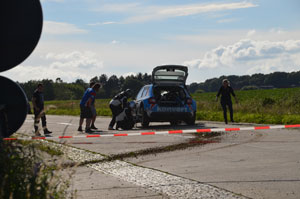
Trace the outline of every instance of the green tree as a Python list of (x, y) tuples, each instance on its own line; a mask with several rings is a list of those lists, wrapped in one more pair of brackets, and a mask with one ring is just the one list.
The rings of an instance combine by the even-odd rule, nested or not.
[(130, 89), (132, 90), (133, 94), (132, 98), (133, 97), (135, 97), (139, 91), (144, 85), (142, 82), (137, 79), (131, 78), (126, 78), (122, 88), (123, 90)]

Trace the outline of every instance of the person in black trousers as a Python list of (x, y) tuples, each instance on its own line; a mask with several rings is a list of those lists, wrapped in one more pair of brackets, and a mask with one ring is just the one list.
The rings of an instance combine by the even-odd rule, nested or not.
[[(125, 90), (127, 91), (122, 91), (122, 92), (118, 94), (110, 101), (109, 106), (112, 112), (112, 119), (109, 125), (108, 130), (116, 130), (113, 128), (116, 122), (116, 117), (123, 111), (126, 106), (127, 108), (127, 102), (128, 98), (130, 98), (132, 94), (132, 91), (129, 89)], [(118, 131), (118, 126), (116, 128)]]
[(218, 98), (221, 94), (221, 105), (223, 109), (223, 112), (225, 124), (228, 124), (227, 117), (227, 105), (228, 107), (230, 112), (230, 116), (231, 122), (234, 122), (233, 115), (233, 110), (232, 106), (231, 95), (235, 97), (236, 103), (238, 103), (238, 101), (234, 92), (227, 79), (224, 79), (222, 85), (219, 90), (216, 96), (216, 101), (218, 101)]
[(45, 116), (44, 104), (43, 85), (44, 84), (38, 84), (37, 88), (34, 92), (32, 99), (32, 101), (34, 112), (34, 123), (35, 135), (37, 136), (41, 136), (41, 134), (39, 132), (39, 128), (38, 128), (40, 120), (41, 118), (42, 122), (42, 126), (44, 131), (44, 135), (50, 135), (52, 132), (47, 129), (46, 114)]

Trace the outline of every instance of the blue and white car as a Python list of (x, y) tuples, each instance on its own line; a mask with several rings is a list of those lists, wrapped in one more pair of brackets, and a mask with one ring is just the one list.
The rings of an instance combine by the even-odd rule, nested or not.
[(150, 122), (169, 122), (174, 125), (182, 121), (186, 122), (189, 126), (195, 123), (196, 113), (196, 104), (195, 100), (193, 100), (186, 87), (186, 81), (188, 74), (188, 69), (186, 66), (174, 65), (164, 65), (162, 66), (158, 66), (153, 69), (152, 76), (152, 84), (146, 85), (142, 87), (137, 96), (135, 101), (136, 109), (136, 115), (137, 121), (141, 123), (143, 127), (148, 127)]

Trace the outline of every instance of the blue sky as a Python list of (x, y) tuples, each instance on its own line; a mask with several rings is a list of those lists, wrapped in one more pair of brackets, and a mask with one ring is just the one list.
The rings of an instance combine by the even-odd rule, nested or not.
[(103, 73), (110, 75), (124, 76), (140, 72), (149, 74), (155, 66), (165, 64), (183, 64), (189, 67), (189, 74), (188, 83), (195, 82), (201, 82), (209, 78), (225, 75), (242, 75), (258, 73), (268, 73), (278, 71), (300, 71), (300, 11), (300, 0), (254, 0), (242, 1), (236, 0), (224, 1), (208, 0), (204, 1), (188, 0), (182, 1), (174, 0), (52, 0), (42, 0), (44, 19), (44, 25), (41, 39), (37, 47), (28, 59), (15, 68), (3, 73), (5, 75), (17, 81), (37, 80), (46, 78), (55, 80), (58, 76), (69, 83), (79, 78), (88, 80)]

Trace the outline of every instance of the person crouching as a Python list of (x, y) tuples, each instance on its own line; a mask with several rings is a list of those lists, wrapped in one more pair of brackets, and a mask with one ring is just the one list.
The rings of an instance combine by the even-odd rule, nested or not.
[[(125, 90), (127, 91), (122, 91), (122, 92), (118, 94), (110, 101), (109, 106), (112, 112), (112, 119), (109, 125), (108, 130), (114, 130), (114, 128), (113, 128), (116, 122), (116, 118), (123, 110), (127, 105), (127, 101), (129, 97), (130, 98), (132, 94), (132, 91), (129, 89)], [(118, 129), (118, 126), (115, 128)]]

